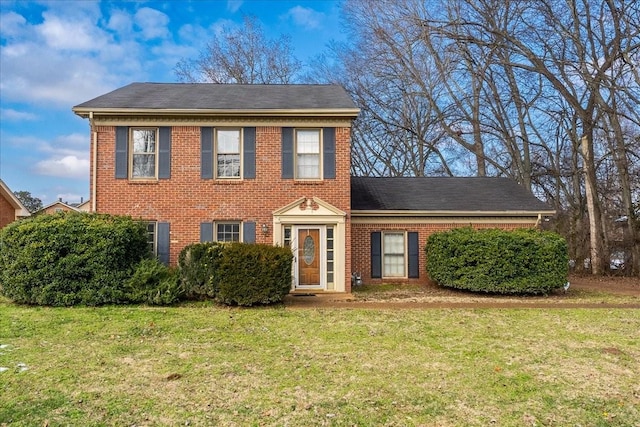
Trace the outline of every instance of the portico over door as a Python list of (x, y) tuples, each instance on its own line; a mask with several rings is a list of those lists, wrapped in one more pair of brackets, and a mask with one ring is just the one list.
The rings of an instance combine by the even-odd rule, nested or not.
[(313, 198), (300, 198), (273, 212), (274, 243), (290, 248), (293, 256), (292, 271), (292, 291), (318, 291), (345, 292), (345, 287), (347, 248), (345, 243), (346, 227), (346, 213), (318, 198)]

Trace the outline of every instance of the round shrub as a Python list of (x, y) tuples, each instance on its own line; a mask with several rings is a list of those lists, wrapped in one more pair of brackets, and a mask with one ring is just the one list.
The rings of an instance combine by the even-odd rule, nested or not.
[(186, 246), (180, 253), (178, 259), (178, 264), (180, 272), (180, 280), (185, 293), (186, 297), (191, 299), (198, 298), (215, 297), (218, 284), (218, 277), (217, 273), (222, 251), (224, 245), (216, 242), (206, 242), (204, 243), (197, 243)]
[(219, 281), (216, 299), (225, 304), (247, 306), (280, 302), (289, 293), (291, 286), (291, 265), (293, 256), (289, 248), (259, 244), (232, 243), (224, 245), (221, 255), (219, 266)]
[(131, 275), (136, 264), (142, 259), (150, 256), (145, 224), (127, 217), (73, 212), (50, 215), (41, 215), (12, 223), (0, 231), (0, 293), (18, 303), (60, 306), (68, 306), (77, 304), (94, 305), (126, 302), (124, 284)]
[(444, 286), (473, 291), (506, 294), (545, 294), (564, 285), (567, 281), (568, 269), (568, 251), (566, 241), (555, 233), (526, 229), (508, 231), (496, 229), (474, 230), (470, 228), (461, 228), (445, 232), (435, 233), (429, 237), (426, 248), (427, 271), (431, 279)]

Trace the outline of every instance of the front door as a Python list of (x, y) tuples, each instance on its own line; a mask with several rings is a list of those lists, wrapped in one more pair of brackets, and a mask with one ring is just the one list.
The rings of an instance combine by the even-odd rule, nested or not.
[(297, 237), (298, 245), (298, 286), (321, 287), (320, 250), (320, 230), (317, 228), (299, 228)]

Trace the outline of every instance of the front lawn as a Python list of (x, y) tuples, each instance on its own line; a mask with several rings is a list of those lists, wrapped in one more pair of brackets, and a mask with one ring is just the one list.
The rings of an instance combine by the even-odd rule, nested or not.
[(134, 307), (54, 308), (16, 306), (0, 299), (0, 425), (23, 426), (93, 425), (142, 426), (172, 425), (330, 425), (523, 426), (546, 425), (623, 426), (640, 425), (640, 311), (632, 309), (503, 309), (439, 310), (293, 309), (281, 308), (232, 309), (201, 303), (165, 308)]

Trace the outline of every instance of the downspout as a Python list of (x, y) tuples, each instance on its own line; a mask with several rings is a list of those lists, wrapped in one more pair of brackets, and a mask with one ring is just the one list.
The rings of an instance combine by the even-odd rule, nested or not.
[(89, 112), (89, 118), (90, 128), (92, 133), (91, 144), (93, 146), (92, 161), (91, 186), (91, 212), (96, 212), (96, 193), (97, 161), (97, 131), (95, 130), (93, 118), (93, 112)]
[(539, 213), (535, 224), (534, 227), (537, 228), (540, 226), (542, 219), (542, 215), (543, 214)]

